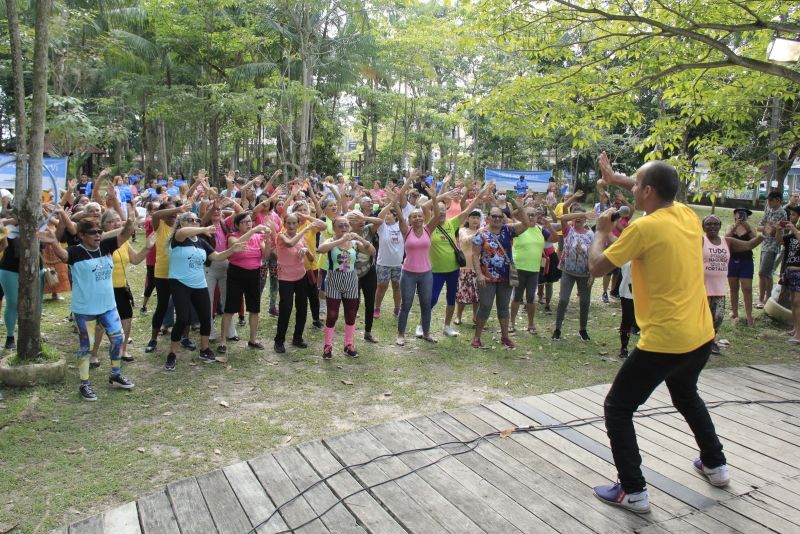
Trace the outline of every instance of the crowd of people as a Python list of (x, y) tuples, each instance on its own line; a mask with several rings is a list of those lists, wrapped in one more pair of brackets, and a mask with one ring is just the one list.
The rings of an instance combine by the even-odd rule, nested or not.
[[(262, 294), (267, 290), (268, 314), (278, 319), (271, 350), (280, 354), (287, 352), (286, 334), (293, 319), (295, 325), (287, 348), (307, 348), (306, 327), (323, 331), (322, 359), (334, 358), (340, 309), (344, 315), (342, 354), (358, 357), (356, 333), (360, 307), (364, 342), (378, 343), (373, 322), (392, 319), (396, 324), (396, 345), (404, 346), (412, 310), (419, 310), (419, 322), (412, 328), (417, 339), (437, 344), (437, 333), (450, 338), (469, 331), (471, 347), (480, 348), (487, 321), (494, 312), (500, 327), (500, 344), (513, 350), (512, 332), (538, 335), (537, 313), (555, 314), (550, 338), (558, 342), (573, 327), (566, 320), (574, 287), (578, 295), (578, 337), (590, 341), (588, 324), (593, 277), (589, 259), (598, 218), (610, 210), (615, 216), (602, 244), (608, 248), (626, 232), (635, 210), (624, 189), (599, 188), (595, 205), (587, 204), (583, 191), (561, 191), (553, 181), (544, 192), (534, 192), (522, 176), (509, 191), (499, 190), (494, 182), (467, 182), (415, 171), (393, 183), (376, 179), (367, 187), (342, 175), (285, 180), (280, 171), (246, 180), (233, 171), (224, 176), (225, 188), (214, 187), (203, 169), (190, 180), (154, 180), (145, 186), (105, 169), (91, 181), (87, 175), (69, 183), (56, 205), (45, 203), (48, 226), (41, 234), (43, 271), (49, 275), (42, 294), (58, 298), (71, 291), (71, 318), (78, 332), (78, 363), (81, 397), (90, 401), (98, 398), (89, 380), (89, 370), (100, 365), (98, 354), (104, 336), (110, 341), (111, 386), (133, 388), (133, 382), (121, 373), (121, 362), (134, 360), (127, 348), (136, 306), (128, 279), (130, 264), (147, 263), (141, 315), (156, 292), (145, 353), (159, 353), (159, 337), (169, 332), (169, 349), (163, 349), (165, 370), (175, 371), (181, 350), (195, 351), (202, 362), (225, 361), (229, 343), (236, 343), (247, 327), (247, 349), (266, 350), (260, 336)], [(751, 210), (739, 207), (734, 224), (721, 235), (721, 220), (713, 214), (702, 220), (705, 290), (717, 333), (725, 315), (725, 297), (730, 292), (731, 320), (737, 321), (741, 292), (747, 323), (752, 325), (753, 248), (762, 244), (757, 310), (769, 296), (777, 266), (790, 290), (800, 292), (800, 246), (796, 224), (800, 209), (796, 202), (782, 207), (780, 194), (771, 192), (760, 224), (750, 225)], [(620, 359), (628, 357), (630, 336), (638, 333), (630, 263), (626, 263), (602, 275), (602, 302), (621, 301)], [(1, 243), (0, 282), (5, 298), (6, 349), (14, 349), (20, 247), (11, 218), (5, 223), (11, 230)], [(443, 324), (432, 325), (432, 313), (444, 292)], [(800, 310), (789, 341), (800, 344)], [(553, 285), (561, 284), (552, 310)], [(145, 234), (140, 246), (132, 243), (138, 234)], [(94, 321), (93, 344), (87, 325)], [(386, 299), (391, 313), (381, 311)], [(715, 340), (711, 352), (720, 352)]]

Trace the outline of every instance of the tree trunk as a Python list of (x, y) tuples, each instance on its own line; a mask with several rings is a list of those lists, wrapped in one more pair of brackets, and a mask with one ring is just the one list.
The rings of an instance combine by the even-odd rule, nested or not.
[(23, 65), (20, 34), (16, 0), (6, 0), (7, 15), (9, 27), (10, 43), (12, 54), (12, 63), (14, 88), (16, 151), (16, 171), (15, 194), (24, 196), (27, 188), (26, 171), (27, 147), (27, 120), (25, 108), (25, 91)]
[(166, 177), (169, 174), (169, 170), (167, 156), (166, 129), (163, 119), (158, 122), (158, 130), (159, 152), (158, 156), (159, 160), (159, 166)]
[(220, 180), (219, 171), (219, 119), (216, 113), (211, 119), (209, 126), (210, 165), (209, 173), (213, 180)]
[[(50, 0), (39, 0), (36, 5), (33, 72), (33, 92), (31, 126), (30, 164), (28, 187), (18, 204), (19, 234), (21, 249), (19, 268), (18, 334), (17, 351), (19, 359), (30, 359), (38, 357), (41, 352), (41, 316), (42, 312), (40, 295), (41, 287), (39, 243), (37, 233), (42, 214), (41, 203), (43, 159), (47, 97), (48, 67), (48, 31)], [(20, 200), (19, 194), (15, 200)]]

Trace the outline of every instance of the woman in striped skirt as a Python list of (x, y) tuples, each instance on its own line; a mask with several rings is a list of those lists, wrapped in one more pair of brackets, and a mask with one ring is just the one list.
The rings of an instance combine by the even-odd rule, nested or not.
[(323, 359), (331, 359), (335, 324), (338, 319), (340, 302), (343, 306), (345, 316), (344, 351), (348, 356), (357, 357), (358, 354), (354, 346), (355, 321), (359, 303), (359, 292), (358, 279), (355, 268), (356, 256), (358, 252), (370, 255), (375, 255), (375, 248), (371, 243), (356, 233), (350, 232), (350, 226), (346, 217), (340, 216), (335, 218), (333, 225), (334, 236), (328, 239), (318, 247), (318, 253), (327, 255), (328, 263), (328, 271), (326, 277), (326, 290), (327, 314), (324, 334), (325, 342), (323, 353)]

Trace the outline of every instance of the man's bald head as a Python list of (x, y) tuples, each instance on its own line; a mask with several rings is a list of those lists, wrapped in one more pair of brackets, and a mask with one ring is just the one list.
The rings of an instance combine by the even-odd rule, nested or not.
[(678, 191), (680, 180), (676, 169), (671, 165), (662, 161), (651, 161), (643, 165), (637, 172), (637, 176), (641, 177), (641, 183), (642, 187), (651, 186), (661, 200), (669, 202), (674, 200)]

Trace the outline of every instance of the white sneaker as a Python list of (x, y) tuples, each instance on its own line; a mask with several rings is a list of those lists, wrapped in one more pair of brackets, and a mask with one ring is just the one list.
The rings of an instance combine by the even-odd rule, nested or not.
[(700, 458), (698, 458), (692, 463), (696, 471), (707, 479), (710, 484), (717, 487), (723, 487), (728, 485), (730, 481), (730, 477), (727, 465), (724, 464), (712, 469), (704, 466)]
[(416, 327), (415, 334), (417, 338), (422, 338), (424, 335), (423, 329), (421, 325), (417, 325)]
[(460, 335), (460, 333), (454, 330), (453, 329), (450, 325), (445, 325), (443, 329), (443, 334), (448, 337), (456, 337)]
[(404, 336), (397, 336), (395, 344), (399, 346), (404, 346), (405, 344), (405, 340)]

